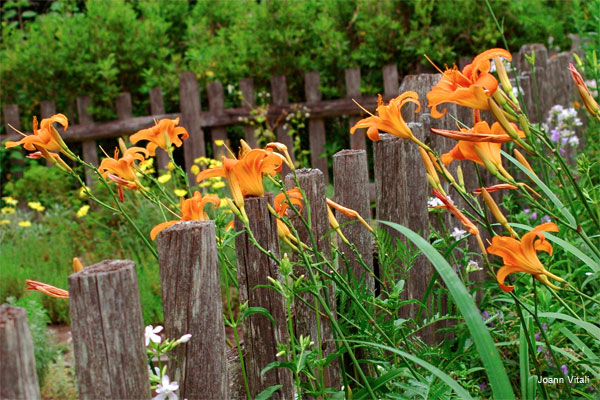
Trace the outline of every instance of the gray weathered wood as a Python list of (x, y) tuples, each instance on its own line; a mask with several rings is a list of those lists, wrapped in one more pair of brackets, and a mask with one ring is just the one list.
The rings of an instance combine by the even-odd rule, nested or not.
[[(256, 106), (253, 79), (251, 78), (243, 78), (239, 83), (242, 96), (242, 105), (248, 112)], [(243, 128), (245, 135), (245, 139), (248, 144), (253, 148), (258, 147), (258, 143), (257, 139), (254, 135), (254, 127), (248, 125), (244, 125)]]
[(382, 69), (383, 80), (384, 92), (385, 95), (394, 97), (399, 94), (399, 79), (397, 65), (395, 64), (391, 64), (389, 65), (385, 65)]
[[(318, 249), (327, 259), (331, 259), (331, 245), (329, 236), (325, 237), (329, 230), (328, 213), (327, 209), (324, 176), (323, 172), (317, 169), (298, 169), (296, 173), (300, 187), (305, 193), (311, 212), (311, 232), (307, 230), (298, 216), (290, 216), (291, 221), (297, 231), (302, 242), (312, 247), (310, 233), (314, 235)], [(318, 300), (309, 292), (303, 292), (298, 295), (308, 304), (314, 307), (318, 307), (321, 312), (320, 322), (321, 326), (320, 333), (317, 327), (317, 317), (315, 311), (301, 301), (296, 301), (294, 305), (295, 315), (294, 322), (296, 337), (308, 336), (316, 343), (319, 334), (322, 340), (321, 349), (324, 357), (333, 353), (337, 350), (334, 340), (333, 329), (322, 308), (317, 304)], [(341, 380), (340, 375), (339, 364), (335, 359), (324, 371), (324, 378), (325, 386), (339, 388)], [(335, 316), (336, 307), (335, 288), (333, 284), (329, 284), (325, 291), (320, 292), (328, 299), (330, 309)], [(286, 175), (285, 183), (288, 190), (296, 187), (293, 174)], [(296, 276), (305, 275), (308, 280), (309, 274), (303, 265), (297, 265), (294, 272)], [(307, 220), (307, 208), (305, 203), (302, 212), (303, 218)]]
[[(221, 82), (216, 81), (214, 82), (207, 83), (207, 93), (210, 111), (216, 114), (222, 114), (224, 111), (224, 97), (223, 88)], [(227, 137), (227, 132), (225, 127), (214, 127), (210, 130), (213, 153), (213, 158), (220, 160), (223, 155), (227, 155), (227, 153), (224, 146), (217, 146), (215, 143), (216, 140), (222, 140), (230, 148), (230, 144)]]
[[(356, 211), (366, 220), (371, 219), (371, 210), (369, 198), (369, 182), (366, 150), (343, 150), (333, 155), (333, 169), (335, 196), (335, 201), (341, 205)], [(354, 244), (361, 255), (362, 259), (369, 271), (359, 261), (349, 246), (342, 242), (338, 243), (340, 250), (348, 258), (350, 270), (357, 282), (363, 281), (367, 288), (374, 290), (374, 278), (369, 274), (373, 272), (373, 252), (374, 246), (372, 233), (358, 221), (355, 220), (342, 228), (344, 234), (349, 241)], [(341, 225), (352, 220), (340, 212), (336, 212), (336, 217)]]
[(36, 369), (32, 339), (27, 320), (27, 311), (23, 308), (2, 304), (0, 310), (0, 399), (41, 399), (40, 391)]
[(196, 184), (194, 175), (189, 173), (190, 169), (193, 164), (195, 159), (206, 155), (204, 133), (201, 126), (201, 119), (200, 114), (201, 110), (200, 97), (196, 75), (192, 72), (185, 72), (180, 75), (180, 101), (181, 119), (180, 124), (188, 130), (189, 138), (183, 143), (185, 169), (188, 173), (190, 184)]
[[(287, 319), (284, 298), (274, 290), (263, 287), (255, 287), (259, 285), (270, 285), (267, 277), (280, 280), (279, 266), (252, 244), (244, 231), (235, 238), (240, 304), (247, 302), (249, 307), (264, 307), (270, 312), (276, 323), (275, 327), (268, 318), (260, 314), (251, 315), (243, 321), (244, 337), (246, 353), (245, 364), (252, 398), (267, 387), (282, 383), (282, 388), (273, 395), (274, 399), (292, 399), (294, 395), (291, 371), (282, 368), (272, 369), (261, 377), (260, 371), (270, 363), (277, 360), (277, 343), (288, 343)], [(263, 197), (245, 198), (245, 209), (249, 218), (250, 228), (258, 243), (278, 258), (279, 248), (276, 221), (267, 208), (267, 198)], [(235, 225), (236, 231), (243, 231), (243, 224), (236, 218)]]
[[(78, 121), (80, 126), (90, 126), (94, 124), (93, 119), (88, 109), (91, 105), (91, 96), (80, 96), (77, 100)], [(82, 156), (83, 160), (97, 167), (99, 165), (98, 150), (95, 140), (83, 138), (82, 143)], [(86, 185), (93, 188), (94, 180), (94, 176), (92, 172), (86, 169)]]
[(68, 279), (73, 342), (78, 388), (80, 399), (146, 399), (150, 398), (147, 358), (144, 346), (144, 330), (135, 265), (134, 261), (124, 260), (105, 260), (71, 275)]
[[(18, 105), (14, 104), (8, 104), (3, 107), (3, 114), (5, 126), (5, 130), (7, 134), (2, 140), (9, 138), (9, 139), (17, 141), (21, 139), (21, 135), (14, 131), (14, 128), (21, 132), (21, 125), (19, 115), (19, 110)], [(19, 170), (15, 170), (13, 174), (13, 178), (20, 178), (24, 175), (22, 169), (24, 166), (23, 160), (12, 160), (18, 166), (20, 166)]]
[[(326, 137), (324, 120), (321, 118), (314, 118), (310, 117), (308, 126), (309, 130), (309, 138), (312, 168), (317, 168), (321, 170), (326, 184), (328, 183), (329, 179), (327, 156), (325, 152), (325, 147)], [(319, 88), (320, 84), (320, 76), (317, 71), (305, 73), (305, 95), (308, 103), (317, 102), (321, 100), (322, 96)]]
[[(359, 68), (354, 68), (352, 69), (346, 69), (345, 72), (346, 97), (352, 99), (356, 99), (360, 97), (361, 74)], [(361, 129), (350, 136), (350, 145), (351, 149), (366, 149), (366, 135), (364, 129)], [(351, 116), (349, 118), (349, 128), (353, 127), (361, 118), (360, 116)]]
[[(160, 88), (154, 88), (149, 91), (150, 101), (150, 109), (152, 115), (161, 115), (165, 113), (162, 91)], [(155, 150), (157, 167), (160, 171), (166, 169), (169, 161), (168, 153), (162, 148), (158, 148)]]
[[(545, 82), (546, 82), (546, 68), (548, 60), (548, 52), (546, 48), (543, 44), (526, 44), (521, 47), (518, 54), (519, 64), (521, 73), (529, 77), (529, 98), (526, 98), (527, 107), (529, 119), (533, 122), (540, 122), (539, 116), (543, 119), (546, 112), (549, 108)], [(524, 56), (530, 56), (532, 52), (535, 54), (535, 84), (537, 87), (537, 97), (530, 65)]]
[(168, 338), (178, 338), (185, 334), (193, 335), (189, 342), (175, 348), (171, 353), (178, 361), (170, 364), (170, 377), (180, 384), (180, 398), (199, 399), (229, 399), (227, 368), (225, 352), (225, 333), (222, 316), (222, 309), (215, 227), (213, 221), (184, 221), (176, 224), (160, 232), (157, 239), (160, 268), (165, 330)]
[[(422, 236), (427, 238), (428, 226), (422, 222), (428, 220), (427, 201), (430, 193), (425, 174), (425, 169), (417, 148), (411, 141), (384, 134), (379, 141), (374, 143), (374, 165), (376, 188), (377, 219), (381, 221), (388, 221), (395, 222), (408, 227)], [(406, 283), (404, 287), (403, 298), (422, 300), (433, 271), (433, 267), (421, 253), (415, 260), (410, 270), (406, 272), (406, 265), (402, 265), (401, 269), (393, 271), (380, 271), (387, 289), (391, 290), (393, 284), (400, 279), (405, 279)], [(404, 318), (414, 317), (418, 306), (410, 305), (401, 309), (400, 316)], [(382, 226), (395, 241), (399, 238), (406, 242), (399, 232), (387, 226)], [(420, 332), (424, 340), (431, 341), (432, 329), (426, 329)], [(419, 127), (415, 125), (412, 132), (418, 139), (424, 139)]]
[[(283, 75), (279, 75), (271, 77), (271, 86), (273, 105), (277, 106), (284, 107), (289, 105), (286, 77)], [(285, 122), (285, 117), (284, 112), (280, 111), (275, 117), (275, 119), (281, 119), (276, 129), (276, 133), (277, 141), (286, 145), (291, 158), (295, 163), (295, 156), (293, 150), (293, 138), (288, 135), (288, 128)], [(284, 173), (290, 172), (288, 167), (284, 165), (283, 168)]]
[(115, 101), (116, 110), (119, 121), (120, 120), (131, 118), (133, 114), (132, 111), (132, 102), (130, 93), (124, 92), (118, 95)]

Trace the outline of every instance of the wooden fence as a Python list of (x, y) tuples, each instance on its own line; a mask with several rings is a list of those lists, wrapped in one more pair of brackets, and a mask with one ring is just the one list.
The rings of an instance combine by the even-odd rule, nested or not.
[[(241, 385), (239, 363), (226, 350), (214, 223), (210, 221), (190, 221), (179, 223), (161, 232), (157, 237), (166, 333), (169, 338), (191, 333), (192, 340), (175, 351), (178, 362), (171, 365), (171, 377), (180, 382), (180, 398), (243, 398), (246, 392)], [(77, 381), (81, 398), (149, 398), (148, 373), (143, 345), (143, 324), (134, 262), (121, 260), (107, 260), (69, 276), (70, 302)], [(292, 377), (287, 369), (273, 369), (261, 376), (261, 369), (276, 359), (277, 344), (289, 340), (284, 299), (275, 292), (259, 285), (269, 285), (268, 277), (281, 279), (277, 264), (253, 245), (243, 232), (235, 240), (240, 302), (248, 301), (249, 307), (265, 307), (275, 319), (275, 325), (262, 315), (252, 315), (243, 322), (245, 365), (252, 397), (273, 384), (284, 385), (274, 398), (285, 399), (294, 398)], [(428, 214), (426, 205), (430, 194), (421, 160), (411, 143), (389, 135), (382, 135), (382, 140), (373, 144), (376, 219), (396, 222), (427, 235), (428, 226), (437, 224)], [(299, 181), (311, 201), (313, 231), (318, 238), (317, 245), (326, 254), (330, 249), (329, 240), (321, 237), (328, 230), (325, 203), (325, 189), (328, 174), (324, 164), (319, 164), (324, 142), (323, 118), (331, 115), (358, 114), (358, 108), (348, 99), (321, 101), (318, 92), (318, 73), (306, 74), (307, 105), (311, 114), (309, 127), (313, 162), (322, 168), (297, 170)], [(4, 306), (0, 310), (0, 355), (2, 359), (0, 397), (40, 398), (35, 390), (37, 379), (32, 363), (32, 348), (23, 312)], [(200, 111), (197, 83), (192, 73), (181, 75), (181, 119), (192, 136), (184, 146), (186, 165), (205, 152), (203, 129), (210, 128), (212, 137), (227, 138), (223, 126), (238, 123), (237, 117), (248, 115), (248, 109), (223, 109), (221, 83), (209, 84), (210, 113)], [(334, 200), (370, 217), (369, 176), (364, 136), (357, 136), (351, 141), (353, 149), (340, 151), (333, 156)], [(128, 134), (151, 124), (153, 119), (163, 117), (159, 90), (152, 90), (152, 116), (131, 117), (130, 95), (121, 95), (117, 104), (121, 120), (99, 124), (94, 124), (84, 111), (90, 98), (80, 98), (80, 124), (70, 128), (64, 136), (67, 141), (84, 141), (84, 157), (93, 157), (90, 143), (97, 139)], [(420, 256), (411, 270), (377, 271), (372, 236), (361, 224), (351, 224), (342, 228), (346, 237), (355, 244), (366, 265), (381, 277), (389, 276), (387, 283), (406, 278), (404, 297), (422, 300), (434, 267)], [(540, 87), (542, 112), (555, 104), (569, 105), (568, 53), (548, 58), (546, 49), (539, 45), (525, 46), (515, 58), (520, 65), (524, 52), (536, 51), (536, 75), (547, 79)], [(321, 305), (306, 307), (304, 301), (295, 301), (294, 334), (323, 338), (323, 355), (336, 352), (340, 345)], [(279, 256), (279, 244), (275, 220), (267, 209), (268, 197), (246, 199), (246, 209), (254, 236), (261, 246), (275, 256)], [(383, 68), (385, 96), (389, 98), (401, 91), (415, 90), (424, 103), (425, 95), (440, 78), (437, 74), (406, 76), (400, 86), (395, 65)], [(429, 141), (439, 151), (447, 151), (453, 142), (429, 134), (430, 127), (451, 127), (454, 123), (448, 116), (435, 121), (425, 110), (418, 115), (408, 109), (405, 117), (418, 139)], [(369, 290), (375, 290), (373, 274), (366, 273), (348, 247), (340, 245), (348, 262), (344, 272), (349, 280), (356, 278)], [(288, 107), (284, 76), (272, 79), (274, 105), (271, 111), (273, 117)], [(325, 382), (332, 387), (339, 387), (340, 365), (333, 361), (325, 370)], [(360, 70), (347, 70), (348, 96), (356, 97)], [(320, 288), (334, 314), (336, 305), (334, 286)], [(433, 324), (418, 334), (429, 343), (440, 339)], [(5, 106), (4, 111), (6, 121), (15, 124), (18, 118), (17, 106)], [(527, 99), (533, 89), (526, 72), (518, 76)], [(471, 117), (460, 108), (449, 104), (448, 111), (468, 123)], [(447, 304), (430, 304), (422, 313), (424, 319), (430, 317)], [(465, 169), (465, 179), (469, 190), (478, 186), (474, 174)], [(369, 108), (375, 107), (375, 97), (359, 97), (358, 101)], [(418, 306), (412, 305), (404, 309), (405, 317), (415, 317)], [(251, 91), (251, 80), (244, 80), (241, 86), (247, 97)], [(303, 238), (309, 235), (297, 221), (293, 221)], [(289, 138), (280, 130), (279, 139), (284, 142)], [(448, 219), (448, 227), (459, 225), (455, 220)], [(533, 104), (528, 103), (529, 114), (534, 116)], [(51, 113), (49, 104), (45, 103), (45, 115)], [(397, 232), (390, 230), (392, 238), (401, 238)], [(317, 325), (316, 309), (323, 321)], [(315, 298), (302, 298), (313, 305)], [(288, 174), (286, 186), (294, 183)], [(346, 222), (345, 216), (338, 214), (339, 221)], [(243, 226), (236, 220), (236, 230)]]

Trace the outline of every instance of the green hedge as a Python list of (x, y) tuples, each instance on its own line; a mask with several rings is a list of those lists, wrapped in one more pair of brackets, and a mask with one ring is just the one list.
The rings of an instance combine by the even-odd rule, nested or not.
[[(324, 96), (328, 98), (340, 96), (344, 90), (343, 68), (361, 67), (364, 93), (374, 94), (382, 90), (380, 67), (389, 62), (397, 63), (402, 74), (414, 72), (419, 63), (426, 66), (424, 53), (440, 65), (456, 63), (460, 56), (475, 54), (487, 48), (501, 45), (500, 36), (488, 13), (485, 3), (479, 0), (436, 1), (430, 0), (309, 0), (297, 1), (275, 0), (202, 0), (195, 2), (168, 0), (149, 1), (93, 0), (85, 2), (63, 0), (43, 5), (26, 0), (9, 0), (3, 4), (2, 37), (0, 65), (1, 102), (19, 104), (24, 129), (30, 129), (32, 115), (38, 114), (41, 100), (55, 100), (57, 109), (72, 118), (76, 116), (75, 99), (77, 95), (94, 94), (93, 116), (98, 120), (116, 119), (113, 103), (115, 96), (123, 90), (132, 93), (135, 115), (148, 114), (148, 90), (156, 86), (163, 87), (167, 111), (178, 110), (178, 74), (189, 69), (197, 74), (201, 88), (207, 81), (216, 80), (236, 86), (239, 79), (249, 76), (254, 77), (257, 86), (267, 88), (269, 77), (274, 74), (286, 74), (292, 99), (303, 98), (302, 71), (321, 70)], [(541, 42), (561, 49), (570, 48), (568, 34), (594, 30), (598, 20), (599, 1), (491, 0), (493, 10), (506, 28), (510, 50), (515, 51), (524, 43)], [(234, 102), (234, 95), (227, 102)]]

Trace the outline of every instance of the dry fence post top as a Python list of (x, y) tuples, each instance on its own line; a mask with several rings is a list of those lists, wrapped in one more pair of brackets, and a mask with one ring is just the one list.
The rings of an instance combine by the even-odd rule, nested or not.
[(213, 221), (182, 221), (160, 232), (157, 239), (160, 269), (165, 329), (167, 337), (176, 339), (185, 334), (192, 334), (190, 341), (175, 348), (170, 354), (178, 361), (170, 363), (169, 376), (180, 385), (180, 398), (201, 399), (229, 399), (225, 336), (221, 296), (215, 226)]
[(41, 399), (37, 375), (31, 334), (28, 326), (27, 311), (23, 308), (2, 304), (0, 308), (0, 399)]
[(68, 276), (73, 342), (79, 395), (80, 399), (114, 398), (145, 399), (150, 397), (146, 351), (144, 347), (144, 330), (135, 265), (132, 260), (106, 260)]

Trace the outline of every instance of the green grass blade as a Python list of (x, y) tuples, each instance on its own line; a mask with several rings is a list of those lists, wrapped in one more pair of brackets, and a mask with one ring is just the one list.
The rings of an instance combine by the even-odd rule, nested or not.
[(544, 313), (540, 313), (539, 317), (547, 318), (551, 318), (564, 320), (572, 323), (585, 330), (597, 339), (600, 340), (600, 328), (591, 323), (585, 321), (579, 320), (568, 315), (561, 313), (549, 312)]
[[(595, 261), (589, 256), (584, 253), (579, 249), (570, 243), (558, 237), (551, 233), (545, 232), (544, 233), (545, 238), (554, 243), (581, 260), (595, 272), (600, 274), (600, 261), (597, 260)], [(530, 232), (533, 228), (529, 226), (522, 224), (514, 223), (510, 223), (510, 225), (516, 228), (523, 229)]]
[(568, 329), (566, 327), (562, 327), (560, 330), (567, 338), (571, 340), (571, 341), (587, 358), (592, 359), (598, 359), (594, 352), (573, 333)]
[(531, 398), (528, 394), (528, 389), (529, 369), (529, 353), (528, 344), (525, 332), (522, 325), (520, 328), (520, 338), (519, 355), (520, 373), (520, 377), (521, 395), (523, 399), (527, 399)]
[[(471, 400), (473, 399), (467, 391), (448, 375), (433, 365), (413, 355), (391, 347), (377, 343), (357, 341), (352, 342), (363, 345), (367, 347), (378, 347), (382, 349), (399, 355), (417, 364), (430, 371), (434, 375), (449, 386), (461, 399)], [(395, 374), (389, 376), (394, 378)], [(381, 382), (379, 382), (379, 386), (381, 386)]]
[(397, 230), (404, 235), (420, 249), (430, 261), (441, 276), (465, 320), (483, 362), (493, 393), (493, 398), (504, 399), (514, 399), (514, 393), (497, 350), (489, 333), (472, 299), (469, 295), (465, 287), (450, 265), (436, 249), (424, 239), (408, 228), (393, 222), (379, 221)]
[(577, 223), (574, 217), (567, 208), (558, 198), (552, 190), (539, 179), (536, 175), (507, 153), (501, 149), (501, 154), (517, 167), (531, 179), (535, 182), (537, 186), (541, 189), (561, 213), (569, 222), (573, 228), (577, 228)]

